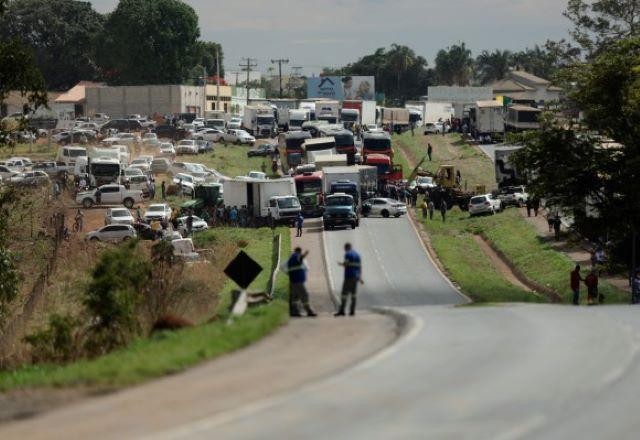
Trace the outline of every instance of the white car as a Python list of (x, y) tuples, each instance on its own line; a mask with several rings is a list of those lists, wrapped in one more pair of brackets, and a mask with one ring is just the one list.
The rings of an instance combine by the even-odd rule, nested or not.
[(256, 139), (244, 130), (232, 129), (227, 129), (222, 138), (222, 142), (227, 143), (245, 144), (254, 145), (256, 140)]
[(499, 195), (500, 200), (506, 205), (524, 206), (528, 200), (529, 196), (524, 186), (511, 186), (504, 188), (503, 193)]
[(108, 208), (105, 217), (105, 225), (119, 224), (132, 225), (135, 221), (128, 208)]
[(434, 181), (433, 177), (427, 176), (418, 176), (415, 181), (416, 185), (416, 186), (420, 192), (424, 192), (431, 188), (435, 188), (437, 186)]
[(176, 156), (176, 151), (174, 147), (171, 143), (162, 143), (160, 146), (160, 156), (167, 157), (172, 157), (172, 158)]
[[(192, 226), (192, 232), (198, 232), (208, 230), (209, 228), (207, 223), (199, 217), (195, 216), (192, 216), (193, 221)], [(184, 216), (177, 219), (178, 226), (177, 230), (183, 235), (181, 236), (187, 236), (187, 220), (188, 216)]]
[(131, 168), (137, 168), (144, 172), (145, 172), (150, 170), (150, 164), (147, 160), (143, 158), (144, 159), (137, 158), (132, 161), (129, 166)]
[(227, 122), (226, 127), (228, 129), (240, 129), (242, 124), (242, 119), (240, 118), (232, 118)]
[(363, 203), (362, 213), (365, 217), (375, 215), (379, 215), (386, 218), (391, 216), (398, 217), (407, 213), (407, 208), (405, 204), (396, 200), (388, 198), (372, 198)]
[(0, 165), (0, 176), (4, 181), (4, 179), (8, 179), (17, 172), (15, 169), (11, 169), (4, 165)]
[(469, 208), (470, 216), (474, 216), (480, 214), (494, 214), (502, 210), (503, 204), (501, 200), (497, 197), (490, 194), (484, 194), (475, 196), (470, 199)]
[(171, 219), (172, 211), (168, 204), (163, 203), (161, 204), (151, 204), (146, 211), (143, 216), (143, 220), (148, 223), (153, 220), (168, 221)]
[(119, 143), (130, 144), (136, 143), (140, 142), (140, 137), (134, 134), (130, 133), (119, 133), (114, 136), (118, 139)]
[(199, 131), (194, 135), (194, 140), (206, 140), (212, 142), (219, 142), (224, 134), (224, 132), (218, 129), (212, 128), (206, 128)]
[(140, 176), (144, 175), (144, 173), (140, 168), (134, 167), (129, 167), (124, 169), (123, 173), (125, 180), (130, 177), (135, 176)]
[(159, 141), (156, 133), (146, 133), (143, 135), (142, 142), (144, 143), (153, 145), (158, 144)]
[(205, 118), (198, 117), (194, 119), (192, 123), (195, 128), (200, 128), (205, 126)]
[(97, 230), (90, 232), (86, 235), (86, 239), (90, 241), (127, 241), (136, 237), (137, 235), (135, 230), (131, 225), (119, 224), (111, 224), (103, 227)]
[(249, 177), (254, 179), (265, 180), (266, 180), (266, 173), (259, 171), (251, 171), (246, 175)]
[(176, 154), (191, 154), (198, 155), (198, 148), (194, 140), (190, 140), (180, 140), (175, 148)]
[(173, 179), (173, 183), (177, 185), (181, 185), (182, 189), (182, 192), (186, 194), (193, 195), (195, 190), (196, 180), (192, 175), (184, 173), (177, 173)]

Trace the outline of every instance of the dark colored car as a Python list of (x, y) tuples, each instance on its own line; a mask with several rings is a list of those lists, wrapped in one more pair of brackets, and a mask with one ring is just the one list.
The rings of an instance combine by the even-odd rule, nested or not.
[(110, 129), (115, 129), (121, 132), (135, 131), (139, 131), (143, 128), (141, 123), (137, 120), (131, 119), (113, 119), (104, 124), (100, 129), (103, 134)]
[(152, 130), (156, 134), (158, 138), (170, 139), (174, 141), (184, 140), (186, 136), (186, 132), (184, 129), (176, 127), (172, 125), (161, 125)]
[(151, 228), (149, 224), (138, 222), (136, 222), (132, 225), (136, 231), (138, 238), (145, 240), (153, 240), (157, 238), (156, 234)]
[(262, 144), (257, 147), (248, 151), (247, 154), (248, 157), (261, 156), (269, 156), (273, 154), (276, 147), (272, 144)]

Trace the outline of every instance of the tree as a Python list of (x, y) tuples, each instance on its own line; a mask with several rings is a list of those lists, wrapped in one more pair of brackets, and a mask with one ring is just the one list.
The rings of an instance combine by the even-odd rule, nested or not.
[(15, 0), (9, 3), (6, 14), (0, 22), (0, 34), (5, 39), (17, 39), (34, 51), (36, 63), (43, 75), (48, 89), (57, 90), (66, 90), (81, 80), (94, 80), (98, 75), (95, 60), (95, 38), (103, 28), (104, 17), (93, 9), (89, 2), (69, 0)]
[(598, 0), (588, 2), (584, 0), (569, 0), (564, 14), (573, 24), (573, 28), (570, 33), (575, 42), (582, 48), (587, 57), (594, 56), (601, 50), (620, 40), (640, 35), (640, 6), (637, 0)]
[(395, 71), (397, 80), (397, 92), (398, 96), (401, 96), (401, 78), (413, 64), (415, 60), (415, 55), (413, 51), (406, 46), (401, 46), (393, 43), (388, 57), (388, 61)]
[(485, 50), (477, 57), (475, 62), (476, 68), (475, 67), (476, 73), (481, 84), (488, 84), (505, 78), (513, 64), (513, 57), (510, 51), (506, 50), (496, 50), (490, 53), (489, 51)]
[(166, 84), (179, 84), (188, 78), (190, 69), (198, 63), (198, 55), (202, 54), (199, 38), (198, 18), (193, 8), (178, 0), (121, 0), (115, 10), (108, 15), (103, 31), (98, 38), (98, 62), (108, 82), (115, 85)]
[(200, 61), (200, 65), (204, 67), (208, 75), (211, 76), (216, 75), (217, 70), (216, 61), (216, 50), (218, 55), (218, 60), (220, 64), (219, 69), (220, 78), (224, 78), (224, 67), (223, 65), (224, 55), (222, 47), (219, 43), (211, 42), (201, 42), (198, 43), (199, 52), (198, 57)]
[(517, 52), (513, 54), (513, 64), (516, 69), (526, 71), (542, 78), (549, 79), (555, 75), (560, 67), (560, 63), (559, 54), (550, 51), (546, 48), (535, 45), (532, 49), (528, 48), (522, 51)]
[(471, 51), (467, 49), (465, 43), (463, 42), (458, 45), (453, 45), (445, 50), (441, 49), (437, 54), (435, 61), (435, 72), (439, 82), (450, 86), (455, 85), (464, 86), (468, 85), (472, 76), (473, 62), (471, 55)]
[(640, 225), (640, 81), (638, 73), (640, 62), (640, 38), (633, 38), (609, 45), (588, 64), (577, 65), (563, 72), (565, 82), (574, 86), (568, 92), (570, 100), (584, 111), (586, 127), (589, 131), (596, 131), (606, 138), (613, 139), (617, 144), (603, 145), (602, 137), (590, 137), (547, 122), (542, 132), (527, 135), (524, 148), (517, 155), (517, 164), (531, 172), (531, 188), (537, 194), (573, 210), (577, 227), (588, 235), (600, 236), (607, 233), (612, 241), (622, 246), (629, 242), (634, 226)]

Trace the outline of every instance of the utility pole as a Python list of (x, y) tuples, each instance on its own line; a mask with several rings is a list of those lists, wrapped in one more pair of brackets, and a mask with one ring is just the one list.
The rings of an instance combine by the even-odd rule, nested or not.
[(279, 78), (279, 98), (282, 99), (283, 97), (282, 76), (282, 64), (288, 64), (290, 60), (286, 59), (276, 59), (271, 61), (272, 64), (278, 64)]
[(250, 78), (250, 72), (256, 68), (257, 68), (257, 63), (255, 59), (249, 58), (243, 58), (244, 62), (238, 65), (242, 68), (241, 70), (247, 72), (245, 88), (246, 86), (246, 99), (248, 105), (250, 94), (250, 86), (249, 82)]
[(219, 109), (220, 101), (220, 87), (219, 89), (220, 73), (219, 52), (217, 45), (216, 48), (216, 103), (215, 110), (221, 110)]

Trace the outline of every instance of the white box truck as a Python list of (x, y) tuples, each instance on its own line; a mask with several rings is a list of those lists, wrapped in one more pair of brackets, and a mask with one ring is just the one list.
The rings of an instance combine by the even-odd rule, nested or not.
[(471, 111), (471, 124), (475, 129), (478, 136), (492, 136), (504, 133), (505, 126), (504, 121), (504, 107), (502, 103), (494, 100), (490, 100), (488, 101), (477, 101)]
[(341, 121), (349, 123), (356, 123), (361, 125), (376, 124), (376, 101), (350, 100), (346, 100), (342, 102)]
[(245, 106), (242, 127), (253, 136), (258, 137), (271, 137), (275, 132), (276, 125), (275, 124), (274, 110), (269, 106), (259, 105), (257, 106)]
[(343, 182), (349, 181), (355, 183), (358, 191), (374, 191), (377, 187), (377, 168), (373, 166), (361, 165), (356, 165), (352, 166), (334, 166), (323, 168), (323, 181), (326, 194), (327, 193), (331, 193), (331, 187), (332, 183)]
[(246, 205), (251, 215), (256, 218), (268, 218), (270, 213), (274, 221), (288, 221), (295, 218), (301, 210), (300, 204), (297, 198), (294, 178), (268, 179), (234, 178), (223, 182), (224, 205), (239, 208)]
[(323, 121), (333, 124), (337, 123), (339, 121), (340, 111), (340, 102), (333, 100), (328, 100), (324, 101), (317, 101), (315, 104), (315, 114), (317, 119)]
[(315, 157), (314, 162), (308, 162), (310, 163), (314, 163), (316, 171), (320, 171), (325, 169), (329, 167), (336, 167), (347, 166), (347, 156), (343, 154), (322, 154)]
[(309, 121), (310, 119), (309, 111), (306, 109), (289, 109), (288, 112), (287, 131), (298, 131), (302, 129), (303, 123)]

